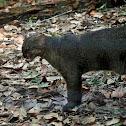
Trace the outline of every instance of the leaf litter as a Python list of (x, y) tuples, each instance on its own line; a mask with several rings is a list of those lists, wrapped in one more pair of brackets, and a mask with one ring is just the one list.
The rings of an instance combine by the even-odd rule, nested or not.
[(31, 22), (30, 18), (28, 22), (22, 22), (20, 27), (13, 24), (8, 24), (0, 29), (0, 84), (0, 125), (6, 125), (33, 126), (51, 126), (49, 125), (60, 126), (68, 125), (75, 126), (79, 126), (83, 125), (86, 126), (91, 125), (89, 126), (120, 125), (126, 125), (126, 76), (122, 74), (121, 78), (116, 74), (112, 72), (106, 71), (93, 71), (86, 73), (82, 75), (82, 93), (83, 91), (82, 104), (78, 107), (76, 107), (67, 113), (62, 113), (62, 106), (67, 104), (67, 98), (66, 83), (60, 74), (45, 60), (41, 61), (41, 57), (36, 57), (33, 61), (28, 63), (24, 60), (22, 56), (21, 47), (23, 42), (23, 38), (21, 34), (23, 29), (27, 30), (27, 34), (34, 34), (36, 30), (50, 36), (61, 36), (68, 33), (81, 34), (89, 31), (93, 31), (115, 26), (120, 26), (124, 24), (126, 20), (125, 6), (109, 9), (107, 11), (101, 10), (97, 11), (93, 10), (89, 13), (83, 11), (79, 12), (71, 12), (70, 14), (66, 14), (44, 21), (37, 20), (36, 22)]

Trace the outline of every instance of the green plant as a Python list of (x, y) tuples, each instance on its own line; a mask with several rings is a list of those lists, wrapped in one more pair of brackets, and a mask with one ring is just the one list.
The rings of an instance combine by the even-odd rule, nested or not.
[(65, 7), (66, 6), (61, 6), (61, 9), (64, 9)]
[(101, 80), (99, 80), (99, 76), (95, 76), (91, 77), (91, 79), (87, 80), (88, 85), (89, 84), (93, 84), (95, 86), (99, 87), (104, 85), (103, 81)]
[(122, 124), (123, 123), (118, 123), (113, 126), (121, 126)]
[(4, 6), (6, 5), (6, 0), (1, 0), (0, 3), (1, 4)]
[(39, 17), (36, 16), (32, 17), (32, 19), (37, 20), (38, 18)]
[(35, 2), (42, 2), (44, 0), (35, 0)]
[(125, 24), (121, 24), (122, 28)]
[(56, 37), (56, 33), (50, 33), (51, 36)]
[(100, 26), (96, 25), (98, 26), (94, 26), (97, 27), (102, 27)]
[(44, 85), (47, 84), (43, 82), (39, 84), (38, 87), (38, 88), (42, 88), (40, 87)]
[(58, 12), (54, 12), (54, 15), (58, 14), (56, 13)]
[(103, 5), (96, 9), (96, 11), (102, 10), (107, 11), (107, 2), (103, 4)]
[(34, 82), (38, 82), (39, 80), (39, 78), (36, 77), (30, 81)]
[(34, 72), (37, 72), (33, 69), (32, 69), (25, 74), (27, 74), (26, 77), (32, 76), (31, 77), (37, 73)]
[(81, 9), (77, 9), (77, 12), (81, 12)]

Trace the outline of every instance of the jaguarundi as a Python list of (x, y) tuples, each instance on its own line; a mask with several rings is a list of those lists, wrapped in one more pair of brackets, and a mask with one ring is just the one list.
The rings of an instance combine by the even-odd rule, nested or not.
[(126, 26), (122, 26), (124, 27), (109, 28), (97, 31), (85, 33), (86, 34), (77, 35), (69, 34), (62, 37), (52, 37), (41, 35), (37, 33), (34, 35), (30, 37), (24, 39), (24, 42), (22, 47), (23, 55), (24, 57), (33, 59), (37, 56), (39, 56), (45, 59), (55, 68), (59, 71), (66, 81), (67, 85), (68, 97), (68, 104), (63, 107), (63, 111), (68, 111), (68, 110), (73, 108), (81, 103), (81, 99), (82, 95), (81, 90), (81, 75), (86, 72), (90, 71), (99, 70), (111, 70), (116, 72), (117, 73), (122, 74), (126, 74)]

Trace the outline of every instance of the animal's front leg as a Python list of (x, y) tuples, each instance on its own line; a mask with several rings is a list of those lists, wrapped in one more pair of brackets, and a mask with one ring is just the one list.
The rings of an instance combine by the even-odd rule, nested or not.
[(81, 75), (78, 73), (74, 71), (74, 72), (67, 73), (67, 80), (66, 78), (67, 88), (68, 100), (68, 104), (63, 107), (63, 111), (68, 111), (70, 109), (74, 108), (76, 106), (80, 105), (82, 96), (81, 90), (82, 86), (81, 79)]

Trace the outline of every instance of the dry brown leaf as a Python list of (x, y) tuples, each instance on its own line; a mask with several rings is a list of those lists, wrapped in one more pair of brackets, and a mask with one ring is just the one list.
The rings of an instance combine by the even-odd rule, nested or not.
[(29, 4), (31, 4), (35, 1), (33, 0), (27, 0), (28, 5)]
[(43, 64), (41, 66), (41, 72), (43, 73), (47, 72), (47, 66)]
[(4, 62), (1, 58), (0, 60), (0, 64), (1, 66)]
[(12, 48), (15, 49), (16, 47), (17, 46), (10, 44), (12, 45), (8, 45), (8, 48)]
[(19, 119), (23, 120), (24, 117), (27, 117), (27, 113), (25, 108), (22, 106), (19, 110)]
[(51, 112), (53, 113), (46, 114), (44, 117), (44, 119), (50, 119), (54, 117), (56, 118), (60, 118), (59, 117), (58, 113)]
[(126, 126), (126, 119), (123, 123), (124, 126)]
[(9, 96), (11, 93), (11, 91), (6, 91), (3, 93), (5, 96)]
[(70, 21), (72, 24), (81, 25), (82, 21), (73, 20)]
[(0, 33), (0, 37), (4, 37), (3, 33)]
[(28, 62), (27, 64), (26, 62), (22, 68), (22, 70), (26, 71), (27, 69), (28, 71), (29, 66)]
[(28, 111), (28, 113), (40, 113), (40, 112), (42, 109), (43, 108), (47, 107), (47, 103), (37, 103), (33, 108)]
[(113, 118), (112, 120), (106, 122), (106, 125), (109, 126), (113, 125), (119, 122), (121, 120), (117, 118)]
[(19, 7), (23, 4), (21, 3), (17, 2), (11, 7), (16, 8), (14, 7)]
[(116, 91), (113, 91), (111, 95), (111, 97), (115, 97), (120, 98), (124, 96), (125, 94), (125, 92), (122, 86), (119, 86)]
[(14, 38), (14, 41), (16, 41), (20, 43), (21, 44), (23, 44), (24, 36), (22, 35), (20, 35), (16, 38)]
[(4, 29), (0, 29), (0, 33), (3, 34), (6, 32)]
[(124, 16), (122, 16), (118, 18), (118, 22), (121, 23), (125, 23), (126, 21), (126, 17)]
[(48, 65), (49, 64), (48, 61), (47, 61), (44, 59), (42, 59), (42, 64)]
[(0, 48), (0, 53), (4, 53), (4, 49), (2, 48)]
[(9, 8), (5, 8), (4, 12), (9, 13), (10, 12)]
[(37, 91), (40, 93), (44, 93), (42, 94), (46, 93), (50, 93), (54, 91), (46, 89), (39, 88)]
[(1, 76), (3, 76), (7, 78), (11, 78), (13, 77), (9, 75), (4, 73), (1, 73)]
[(107, 80), (107, 84), (111, 84), (115, 82), (115, 80), (110, 78), (110, 79)]
[(89, 92), (91, 90), (85, 86), (82, 86), (82, 91), (85, 92)]
[(83, 118), (82, 124), (87, 125), (91, 123), (95, 122), (95, 120), (96, 118), (91, 115), (89, 116), (87, 116)]
[(6, 31), (11, 31), (12, 29), (11, 25), (5, 25), (4, 28)]
[(51, 122), (50, 125), (58, 126), (62, 126), (64, 125), (60, 122)]
[(13, 30), (16, 29), (18, 29), (18, 27), (14, 25), (10, 25)]
[(98, 12), (94, 10), (93, 9), (90, 13), (91, 15), (95, 15), (99, 13), (100, 12)]
[(24, 63), (21, 63), (14, 66), (15, 71), (16, 70), (19, 70), (23, 67)]
[(10, 38), (14, 35), (12, 33), (8, 33), (4, 35), (6, 36), (4, 37)]
[(22, 97), (19, 93), (15, 92), (16, 93), (12, 94), (14, 100), (18, 99)]
[(63, 79), (61, 76), (48, 76), (50, 77), (46, 77), (47, 81), (49, 82), (53, 82), (54, 80)]
[(58, 104), (62, 106), (66, 105), (68, 102), (66, 98), (62, 97), (58, 97), (50, 99), (53, 100), (53, 103)]
[(113, 91), (111, 95), (111, 97), (121, 98), (122, 97), (126, 94), (125, 93), (121, 91)]
[(14, 5), (16, 2), (12, 0), (8, 0), (10, 1), (8, 2), (10, 6)]
[(110, 21), (110, 19), (108, 19), (105, 15), (101, 18), (105, 21)]
[(29, 99), (24, 102), (24, 106), (27, 110), (32, 108), (37, 104), (37, 100), (35, 99)]
[[(1, 35), (3, 34), (0, 34), (0, 41), (3, 41), (5, 39), (3, 38), (4, 36)], [(1, 36), (2, 36), (2, 37), (1, 37)]]
[(61, 25), (62, 31), (63, 32), (69, 31), (71, 29), (75, 27), (76, 27), (76, 25), (69, 22), (67, 24), (65, 23)]
[(6, 43), (2, 42), (4, 43), (0, 44), (0, 47), (5, 48), (7, 47)]
[(0, 90), (1, 92), (3, 89), (3, 92), (5, 87), (2, 85), (0, 85)]
[(24, 124), (20, 126), (31, 126), (31, 124), (29, 123), (24, 123)]
[(65, 118), (67, 119), (63, 120), (63, 123), (66, 124), (70, 124), (70, 119), (69, 118)]

